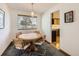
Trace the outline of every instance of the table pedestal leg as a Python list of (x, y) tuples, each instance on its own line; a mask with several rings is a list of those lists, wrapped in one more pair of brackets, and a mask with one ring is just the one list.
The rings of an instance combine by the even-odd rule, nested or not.
[(28, 52), (38, 51), (38, 49), (35, 45), (35, 43), (34, 45), (32, 41), (30, 44), (31, 44), (28, 48)]

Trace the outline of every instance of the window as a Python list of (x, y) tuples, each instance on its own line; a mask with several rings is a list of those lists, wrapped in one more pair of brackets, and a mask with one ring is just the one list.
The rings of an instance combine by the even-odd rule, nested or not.
[(4, 23), (5, 17), (5, 13), (1, 8), (0, 11), (0, 29), (3, 29), (5, 25), (5, 21)]
[(37, 17), (35, 16), (33, 17), (25, 15), (18, 15), (17, 20), (17, 29), (20, 30), (21, 30), (34, 29), (38, 28), (37, 27)]

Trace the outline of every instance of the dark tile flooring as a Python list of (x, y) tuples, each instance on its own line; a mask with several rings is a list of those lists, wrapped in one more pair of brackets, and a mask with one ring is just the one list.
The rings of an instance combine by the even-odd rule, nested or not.
[(44, 43), (40, 46), (36, 46), (38, 49), (38, 51), (30, 52), (22, 50), (19, 50), (14, 47), (13, 43), (12, 42), (2, 55), (3, 56), (66, 56), (66, 54), (65, 54), (53, 47), (49, 47), (51, 46), (46, 42)]

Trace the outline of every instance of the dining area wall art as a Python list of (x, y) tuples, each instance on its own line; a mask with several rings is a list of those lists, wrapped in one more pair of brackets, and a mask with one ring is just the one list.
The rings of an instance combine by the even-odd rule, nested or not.
[(25, 30), (32, 29), (36, 29), (37, 27), (37, 17), (33, 17), (26, 15), (18, 15), (17, 18), (17, 29), (20, 30)]

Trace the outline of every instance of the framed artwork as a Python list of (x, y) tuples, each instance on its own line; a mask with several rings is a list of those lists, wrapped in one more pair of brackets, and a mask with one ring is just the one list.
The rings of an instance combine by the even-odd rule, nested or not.
[(23, 30), (36, 29), (37, 27), (37, 17), (33, 17), (25, 15), (18, 15), (17, 18), (17, 29), (19, 30)]
[(3, 29), (5, 25), (5, 20), (4, 22), (5, 18), (5, 13), (1, 8), (0, 11), (0, 29)]
[(65, 23), (70, 23), (74, 21), (73, 18), (74, 18), (73, 15), (73, 11), (69, 11), (69, 12), (64, 13)]

